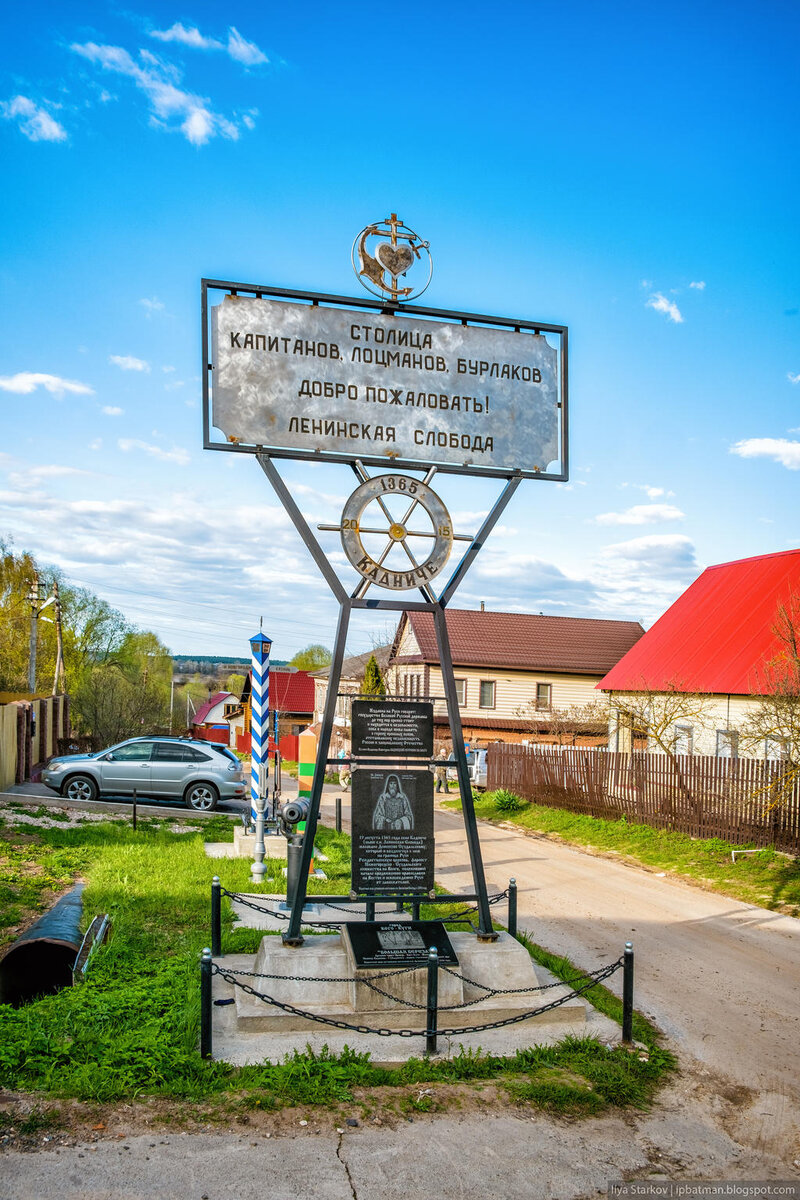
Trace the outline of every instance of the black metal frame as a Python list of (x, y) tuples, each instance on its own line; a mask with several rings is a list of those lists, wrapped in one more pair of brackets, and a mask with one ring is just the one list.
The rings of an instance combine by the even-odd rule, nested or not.
[[(569, 478), (568, 432), (568, 327), (530, 320), (431, 308), (409, 304), (394, 304), (378, 300), (223, 281), (203, 278), (201, 283), (202, 338), (203, 440), (204, 449), (249, 454), (267, 454), (271, 457), (320, 462), (352, 463), (354, 456), (342, 453), (279, 448), (211, 440), (211, 398), (210, 375), (214, 368), (210, 360), (209, 317), (208, 290), (221, 291), (231, 295), (242, 294), (303, 302), (312, 306), (323, 304), (401, 316), (407, 314), (464, 325), (482, 325), (520, 333), (524, 330), (539, 334), (553, 333), (559, 337), (560, 411), (560, 473), (552, 473), (473, 465), (436, 463), (438, 472), (492, 478), (508, 478), (512, 473), (527, 479), (565, 482)], [(436, 461), (399, 458), (391, 460), (393, 469), (427, 470)], [(359, 460), (366, 465), (387, 468), (387, 458), (359, 454)]]
[[(328, 294), (217, 280), (201, 280), (203, 379), (203, 443), (205, 449), (255, 455), (340, 607), (307, 820), (296, 884), (291, 888), (291, 914), (283, 942), (297, 947), (304, 941), (300, 931), (332, 732), (350, 617), (353, 610), (426, 611), (433, 615), (479, 919), (478, 937), (484, 940), (495, 940), (490, 911), (456, 690), (445, 609), (523, 479), (565, 481), (568, 477), (568, 404), (567, 327), (548, 323)], [(349, 464), (362, 483), (365, 476), (364, 465), (386, 469), (387, 460), (382, 457), (287, 449), (211, 440), (210, 375), (215, 366), (209, 361), (209, 291), (276, 298), (316, 306), (322, 304), (401, 317), (407, 314), (438, 321), (540, 334), (553, 333), (559, 338), (560, 410), (560, 472), (555, 474), (527, 470), (441, 463), (429, 460), (394, 459), (391, 468), (505, 480), (505, 486), (438, 597), (427, 584), (420, 588), (421, 600), (370, 597), (347, 593), (272, 460), (283, 459)]]
[(427, 611), (433, 614), (460, 793), (479, 920), (478, 936), (483, 940), (495, 940), (492, 923), (456, 691), (451, 651), (445, 616), (445, 609), (492, 528), (499, 519), (521, 482), (520, 473), (506, 478), (506, 484), (465, 555), (454, 571), (438, 598), (415, 601), (350, 596), (334, 571), (269, 455), (259, 452), (256, 459), (284, 505), (294, 525), (340, 605), (337, 629), (328, 679), (328, 686), (309, 805), (309, 811), (296, 884), (290, 897), (291, 915), (283, 940), (285, 944), (299, 946), (303, 941), (301, 930), (303, 910), (307, 895), (307, 881), (310, 868), (333, 726), (350, 617), (354, 608), (384, 611)]

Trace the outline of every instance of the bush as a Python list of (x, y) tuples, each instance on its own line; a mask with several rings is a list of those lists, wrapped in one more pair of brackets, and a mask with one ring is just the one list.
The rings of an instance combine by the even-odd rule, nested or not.
[(495, 792), (493, 797), (494, 803), (497, 809), (502, 812), (514, 812), (518, 811), (528, 803), (516, 794), (506, 789), (500, 789)]

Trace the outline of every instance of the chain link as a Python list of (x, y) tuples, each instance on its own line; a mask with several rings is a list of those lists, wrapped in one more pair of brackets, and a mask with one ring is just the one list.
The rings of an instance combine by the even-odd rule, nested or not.
[[(272, 917), (281, 920), (289, 921), (291, 915), (287, 912), (276, 911), (247, 899), (241, 894), (231, 892), (222, 885), (219, 892), (237, 903), (252, 910)], [(339, 921), (319, 921), (301, 918), (302, 925), (306, 927), (334, 928), (339, 929), (343, 923)], [(477, 912), (479, 907), (475, 906), (441, 918), (444, 920), (454, 922)], [(508, 895), (508, 889), (488, 899), (489, 905), (497, 904)], [(325, 901), (325, 906), (350, 915), (351, 909)], [(307, 902), (313, 902), (313, 895), (307, 895)]]
[[(302, 1010), (261, 992), (237, 979), (236, 975), (222, 969), (216, 964), (212, 964), (212, 971), (234, 987), (239, 987), (243, 992), (292, 1014), (313, 1022), (355, 1032), (382, 1036), (417, 1037), (427, 1036), (428, 1030), (418, 1030), (375, 1028), (364, 1025), (358, 1025)], [(623, 966), (623, 958), (593, 972), (582, 987), (574, 989), (565, 996), (538, 1008), (512, 1017), (475, 1026), (437, 1030), (437, 1036), (460, 1036), (508, 1026), (546, 1013), (581, 995), (592, 987), (611, 976)], [(238, 972), (239, 974), (253, 977), (253, 973)]]

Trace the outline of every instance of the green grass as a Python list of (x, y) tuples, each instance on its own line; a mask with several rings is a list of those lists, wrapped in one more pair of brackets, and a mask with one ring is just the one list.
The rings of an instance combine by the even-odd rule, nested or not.
[[(477, 1086), (489, 1079), (515, 1102), (579, 1114), (600, 1111), (608, 1106), (646, 1106), (671, 1061), (648, 1028), (636, 1033), (652, 1047), (645, 1060), (623, 1048), (610, 1049), (591, 1039), (567, 1039), (557, 1047), (533, 1047), (507, 1059), (470, 1051), (442, 1063), (414, 1057), (397, 1070), (374, 1066), (369, 1055), (346, 1050), (340, 1055), (298, 1049), (280, 1063), (240, 1067), (199, 1058), (199, 953), (209, 940), (210, 882), (216, 872), (230, 891), (253, 891), (248, 859), (212, 860), (203, 853), (208, 822), (196, 833), (178, 835), (155, 821), (134, 832), (128, 823), (109, 821), (38, 830), (35, 835), (5, 827), (1, 854), (16, 875), (8, 886), (18, 896), (30, 877), (49, 880), (51, 888), (66, 886), (78, 872), (86, 878), (84, 924), (100, 911), (111, 914), (113, 936), (97, 951), (85, 983), (15, 1010), (0, 1006), (0, 1087), (44, 1097), (108, 1103), (160, 1095), (210, 1107), (221, 1116), (232, 1108), (268, 1109), (288, 1104), (323, 1105), (352, 1102), (360, 1089), (381, 1089), (379, 1103), (397, 1107), (404, 1098), (398, 1089), (418, 1083)], [(309, 893), (349, 891), (350, 838), (319, 826), (316, 845), (327, 854), (326, 881), (311, 880)], [(254, 952), (263, 936), (259, 931), (234, 929), (230, 905), (223, 902), (223, 946), (226, 951)], [(264, 892), (285, 890), (280, 860), (269, 859)], [(577, 973), (575, 966), (552, 960), (568, 977)], [(428, 906), (423, 915), (445, 915), (440, 906)], [(415, 1102), (425, 1108), (435, 1105), (422, 1094)], [(601, 1002), (616, 1003), (609, 993)]]
[[(497, 805), (497, 793), (484, 793), (475, 798), (476, 816), (487, 821), (508, 821), (522, 828), (558, 837), (566, 842), (597, 851), (614, 852), (649, 868), (674, 874), (707, 888), (746, 902), (800, 916), (800, 860), (766, 849), (732, 859), (730, 851), (745, 849), (720, 839), (696, 839), (686, 834), (630, 823), (624, 819), (605, 820), (533, 803), (511, 811)], [(445, 802), (446, 808), (461, 809), (460, 800)]]

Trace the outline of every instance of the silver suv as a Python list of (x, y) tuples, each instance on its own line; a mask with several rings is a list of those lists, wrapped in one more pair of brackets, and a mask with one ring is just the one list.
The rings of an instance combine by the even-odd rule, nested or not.
[(246, 795), (245, 777), (239, 760), (227, 748), (205, 742), (163, 737), (133, 738), (96, 753), (59, 756), (50, 760), (42, 775), (42, 782), (58, 793), (73, 800), (90, 801), (101, 795), (132, 795), (134, 788), (138, 795), (154, 798), (182, 799), (189, 808), (200, 811), (212, 811), (220, 799), (240, 799)]

